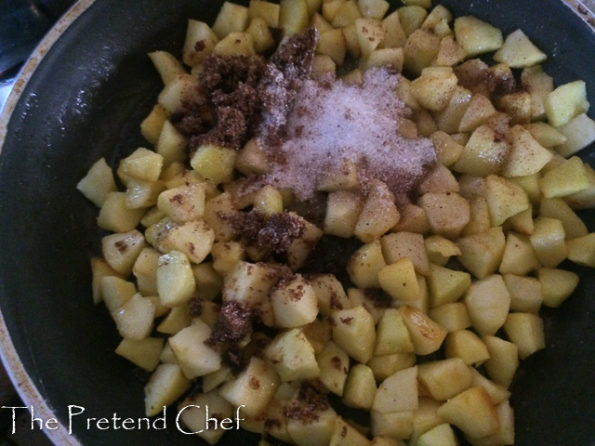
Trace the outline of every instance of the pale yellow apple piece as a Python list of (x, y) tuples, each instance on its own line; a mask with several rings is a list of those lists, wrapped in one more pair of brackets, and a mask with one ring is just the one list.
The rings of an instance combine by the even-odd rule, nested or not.
[(249, 416), (256, 416), (264, 410), (275, 393), (280, 383), (279, 377), (272, 366), (264, 360), (254, 356), (250, 360), (246, 369), (236, 376), (234, 379), (223, 384), (218, 393), (231, 404), (236, 407), (242, 406), (242, 412)]
[(526, 210), (529, 206), (529, 200), (525, 191), (518, 185), (499, 176), (493, 175), (489, 175), (486, 179), (486, 191), (485, 196), (488, 206), (492, 226), (499, 226), (509, 218)]
[(531, 244), (537, 258), (541, 264), (547, 267), (555, 267), (567, 257), (568, 249), (565, 239), (566, 235), (561, 221), (557, 219), (546, 217), (540, 217), (535, 222), (535, 228), (530, 238)]
[(503, 45), (493, 56), (494, 60), (498, 62), (505, 63), (512, 68), (521, 68), (535, 65), (541, 63), (546, 60), (547, 56), (533, 44), (522, 30), (518, 29), (506, 37)]
[(503, 37), (501, 31), (491, 25), (472, 16), (466, 16), (455, 19), (454, 28), (456, 39), (463, 47), (468, 57), (470, 57), (497, 50), (503, 45)]
[(370, 314), (362, 305), (349, 309), (339, 310), (332, 314), (332, 338), (334, 342), (358, 362), (367, 363), (373, 354), (376, 341), (376, 336), (374, 320)]
[(394, 374), (382, 381), (376, 393), (372, 406), (372, 410), (384, 413), (415, 410), (418, 408), (418, 386), (417, 382), (418, 372), (418, 367), (416, 366), (398, 371)]
[(570, 297), (576, 288), (579, 282), (579, 277), (575, 272), (558, 269), (548, 268), (541, 268), (536, 272), (541, 286), (543, 301), (543, 305), (550, 307), (557, 307), (563, 303), (566, 299)]
[(471, 368), (460, 358), (456, 357), (447, 359), (434, 361), (422, 364), (418, 368), (418, 379), (420, 383), (429, 394), (433, 398), (437, 401), (444, 401), (451, 398), (470, 387), (472, 384), (472, 375)]
[(168, 342), (184, 374), (189, 380), (218, 370), (221, 366), (221, 354), (209, 346), (206, 342), (211, 335), (211, 330), (209, 326), (200, 319), (195, 319), (191, 325), (181, 330), (173, 336), (169, 338)]
[(469, 330), (460, 330), (449, 333), (445, 341), (445, 352), (447, 357), (452, 358), (457, 357), (462, 359), (467, 365), (476, 367), (486, 362), (490, 357), (487, 347), (484, 343), (476, 334)]
[(451, 332), (467, 328), (471, 326), (471, 321), (466, 306), (461, 302), (451, 302), (433, 308), (429, 310), (429, 316), (435, 321)]
[(589, 108), (589, 103), (587, 99), (585, 82), (581, 80), (577, 80), (560, 86), (547, 95), (545, 103), (545, 111), (550, 124), (555, 127), (559, 127), (568, 123), (571, 119), (580, 114), (586, 112)]
[(521, 126), (517, 125), (510, 129), (509, 136), (512, 140), (511, 150), (501, 172), (504, 177), (515, 177), (531, 175), (540, 171), (552, 158), (552, 153), (537, 142), (529, 132)]
[(463, 237), (458, 240), (457, 244), (462, 254), (458, 257), (463, 266), (477, 278), (482, 279), (496, 272), (501, 262), (505, 248), (506, 241), (503, 231), (501, 227), (494, 227), (485, 232)]
[(469, 313), (474, 329), (481, 335), (493, 335), (506, 321), (510, 307), (511, 297), (501, 275), (493, 275), (484, 279), (474, 282), (468, 290), (465, 296), (464, 301)]
[(496, 433), (500, 426), (496, 410), (487, 392), (482, 387), (471, 387), (444, 403), (438, 410), (438, 415), (448, 422), (456, 426), (469, 436), (481, 438)]
[(438, 350), (442, 344), (448, 332), (446, 329), (434, 321), (423, 312), (410, 306), (402, 306), (399, 310), (408, 329), (413, 343), (416, 355), (426, 355)]
[(191, 382), (186, 378), (177, 364), (162, 364), (154, 371), (144, 389), (145, 397), (145, 412), (148, 417), (153, 416), (158, 414), (163, 411), (163, 407), (171, 405), (190, 388)]

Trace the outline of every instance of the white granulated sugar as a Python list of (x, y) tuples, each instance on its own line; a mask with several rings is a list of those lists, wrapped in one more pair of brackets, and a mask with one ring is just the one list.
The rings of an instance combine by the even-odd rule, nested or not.
[(406, 112), (406, 106), (397, 98), (396, 89), (400, 75), (393, 74), (382, 67), (366, 71), (363, 86), (348, 85), (339, 80), (332, 83), (322, 84), (312, 80), (305, 81), (295, 100), (287, 121), (287, 138), (280, 148), (286, 163), (274, 165), (272, 172), (265, 177), (265, 182), (281, 187), (291, 188), (299, 199), (306, 200), (314, 194), (318, 180), (322, 174), (340, 170), (346, 161), (356, 162), (363, 187), (368, 180), (379, 179), (385, 182), (396, 196), (406, 194), (424, 173), (427, 167), (435, 162), (435, 151), (429, 139), (405, 139), (398, 134), (398, 128)]

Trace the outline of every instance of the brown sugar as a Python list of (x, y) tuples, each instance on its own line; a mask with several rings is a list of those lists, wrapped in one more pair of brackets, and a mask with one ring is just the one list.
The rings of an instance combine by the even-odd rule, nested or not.
[(274, 254), (282, 254), (286, 252), (293, 241), (301, 236), (305, 229), (304, 223), (294, 215), (286, 211), (274, 214), (267, 218), (261, 213), (253, 210), (246, 213), (240, 213), (234, 216), (231, 220), (232, 227), (246, 245), (255, 247), (266, 252)]
[(309, 75), (317, 39), (317, 31), (312, 28), (299, 35), (292, 37), (279, 47), (268, 62), (260, 56), (232, 56), (210, 55), (204, 61), (204, 69), (199, 81), (200, 94), (194, 95), (184, 105), (184, 110), (172, 116), (172, 121), (178, 130), (189, 139), (189, 148), (191, 152), (204, 144), (212, 144), (235, 149), (240, 149), (259, 127), (267, 141), (280, 138), (291, 103), (301, 84), (301, 80)]
[(252, 321), (253, 317), (252, 312), (249, 308), (236, 301), (228, 301), (223, 304), (219, 313), (212, 332), (210, 336), (205, 342), (208, 346), (215, 346), (225, 344), (236, 344), (252, 332)]

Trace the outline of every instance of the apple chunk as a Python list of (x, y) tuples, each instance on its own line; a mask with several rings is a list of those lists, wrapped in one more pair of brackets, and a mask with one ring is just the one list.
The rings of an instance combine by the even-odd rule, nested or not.
[(288, 328), (299, 327), (307, 324), (315, 320), (318, 312), (318, 305), (316, 293), (311, 285), (299, 274), (287, 281), (281, 280), (282, 284), (278, 284), (274, 290), (270, 293), (270, 300), (276, 325), (283, 328)]
[(211, 334), (211, 330), (208, 325), (199, 319), (195, 319), (192, 325), (183, 329), (173, 336), (169, 338), (169, 345), (173, 351), (184, 374), (189, 380), (218, 370), (221, 366), (221, 357), (219, 353), (214, 350), (205, 343), (209, 338)]
[(471, 387), (444, 403), (438, 410), (438, 415), (448, 422), (454, 425), (471, 437), (479, 438), (496, 433), (500, 427), (496, 410), (487, 392), (482, 387)]
[(471, 285), (464, 299), (466, 305), (474, 328), (482, 335), (493, 335), (505, 323), (510, 307), (511, 298), (501, 275), (493, 275), (476, 282)]
[(246, 369), (239, 374), (236, 378), (224, 384), (219, 390), (219, 394), (233, 405), (237, 407), (243, 404), (242, 412), (251, 417), (256, 416), (264, 410), (278, 388), (280, 381), (279, 377), (272, 366), (265, 361), (256, 357), (252, 357)]
[(282, 381), (292, 381), (300, 379), (309, 379), (318, 377), (320, 373), (320, 369), (316, 360), (314, 349), (301, 329), (295, 328), (278, 334), (265, 351), (265, 355), (273, 364)]
[(399, 371), (387, 378), (381, 383), (376, 393), (372, 406), (372, 410), (385, 413), (414, 410), (418, 409), (418, 385), (417, 381), (418, 373), (418, 366), (405, 369)]
[(374, 351), (376, 336), (373, 316), (362, 306), (360, 305), (354, 308), (336, 311), (332, 316), (332, 336), (337, 345), (350, 355), (354, 359), (362, 363), (366, 363), (372, 356)]

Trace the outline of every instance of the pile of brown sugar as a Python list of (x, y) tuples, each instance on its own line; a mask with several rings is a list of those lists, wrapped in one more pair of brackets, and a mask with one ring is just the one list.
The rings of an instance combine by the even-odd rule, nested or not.
[(433, 146), (429, 138), (407, 139), (399, 135), (398, 129), (410, 111), (397, 96), (396, 89), (401, 77), (387, 68), (373, 68), (366, 71), (362, 85), (349, 85), (339, 79), (326, 78), (322, 80), (310, 79), (311, 67), (318, 39), (318, 32), (312, 28), (282, 43), (268, 61), (259, 56), (223, 56), (213, 55), (206, 59), (200, 85), (200, 100), (185, 104), (185, 110), (173, 120), (179, 130), (189, 138), (191, 152), (206, 142), (238, 149), (250, 138), (255, 137), (266, 153), (270, 169), (269, 173), (245, 182), (242, 190), (247, 193), (269, 184), (279, 188), (291, 188), (298, 200), (305, 201), (314, 197), (321, 176), (343, 169), (347, 161), (356, 165), (363, 193), (371, 180), (378, 179), (386, 183), (397, 199), (406, 197), (421, 180), (436, 160)]

